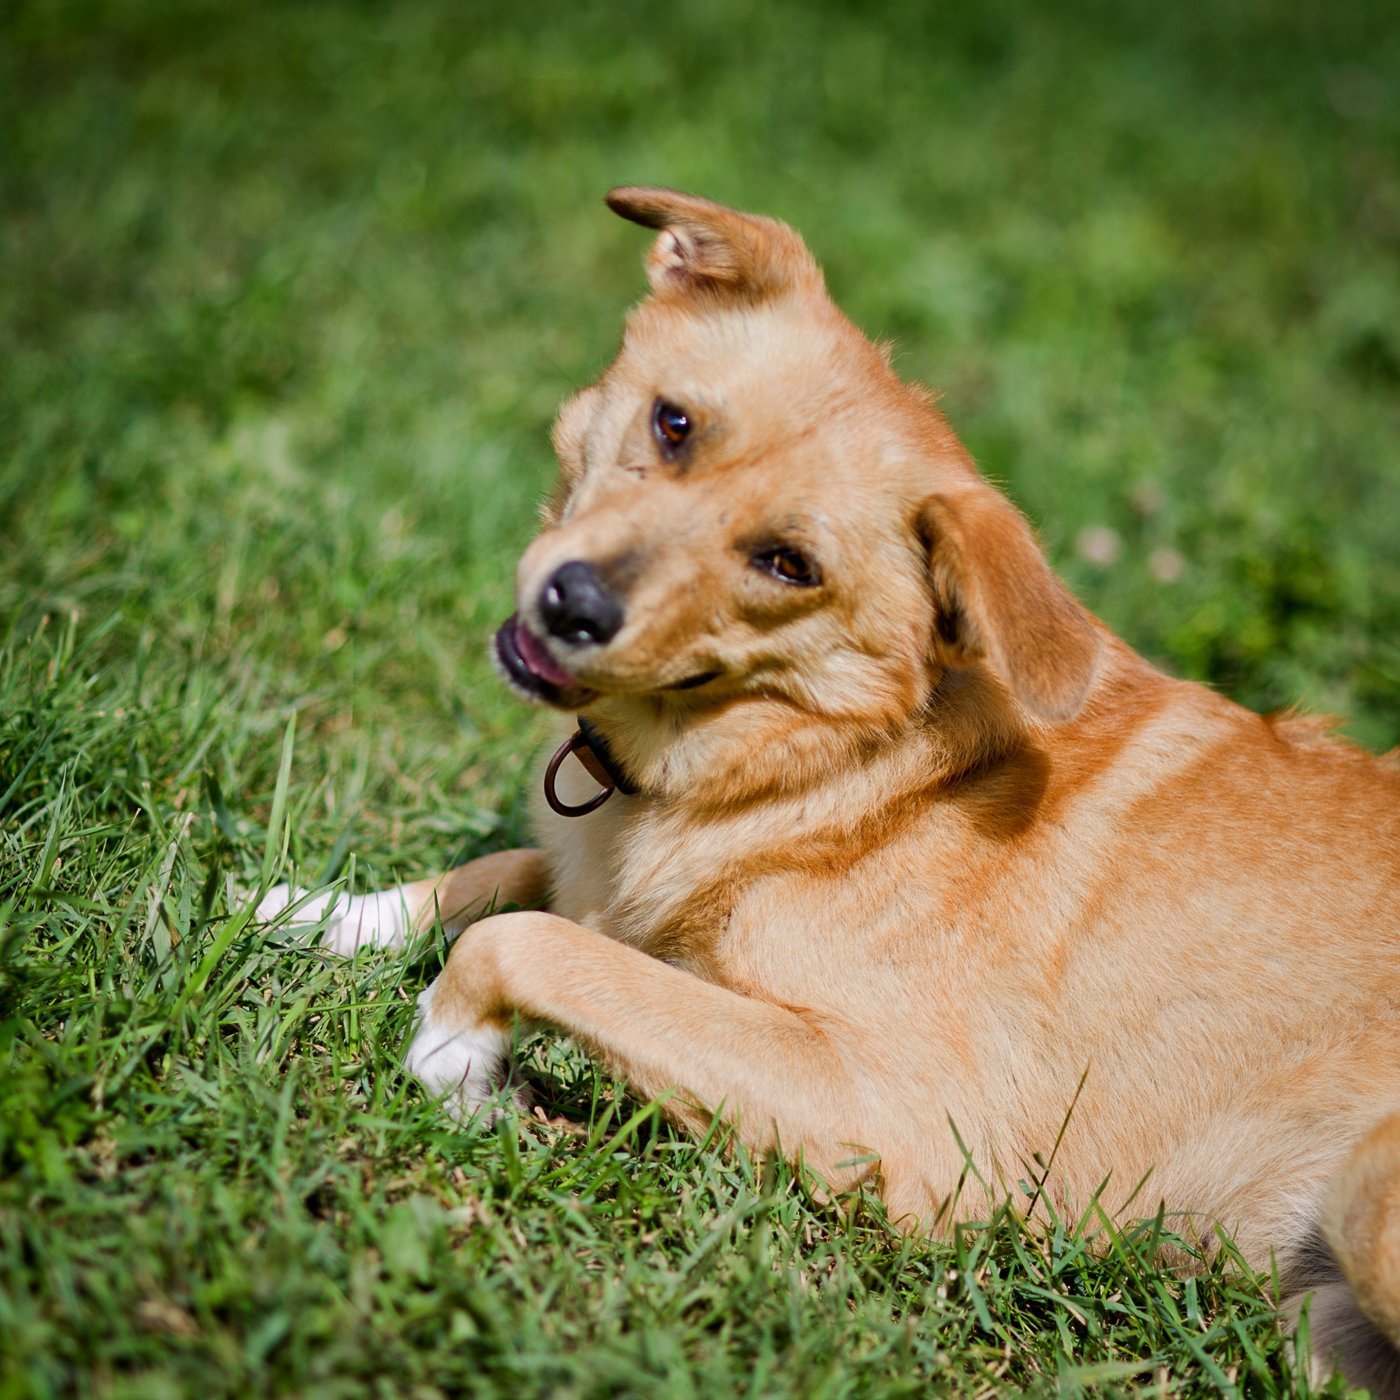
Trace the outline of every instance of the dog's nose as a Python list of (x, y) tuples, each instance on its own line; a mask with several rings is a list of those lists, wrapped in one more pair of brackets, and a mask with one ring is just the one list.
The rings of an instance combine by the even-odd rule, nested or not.
[(545, 582), (539, 601), (540, 615), (549, 633), (560, 640), (573, 643), (606, 643), (621, 629), (624, 616), (623, 604), (609, 589), (595, 566), (584, 561), (571, 561), (560, 566)]

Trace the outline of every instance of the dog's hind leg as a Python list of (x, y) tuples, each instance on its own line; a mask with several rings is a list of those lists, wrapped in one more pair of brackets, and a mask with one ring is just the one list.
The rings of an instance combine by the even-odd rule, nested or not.
[(549, 891), (550, 873), (543, 851), (523, 848), (490, 854), (441, 875), (362, 895), (324, 893), (307, 897), (307, 892), (284, 884), (272, 888), (258, 906), (257, 917), (266, 923), (278, 917), (291, 905), (296, 905), (289, 918), (291, 927), (314, 926), (324, 922), (323, 947), (348, 957), (361, 947), (399, 947), (440, 919), (444, 931), (453, 937), (474, 920), (499, 906), (511, 904), (529, 908), (540, 903)]
[(1329, 1189), (1321, 1220), (1322, 1234), (1343, 1276), (1316, 1289), (1309, 1312), (1310, 1334), (1320, 1376), (1335, 1368), (1354, 1386), (1366, 1386), (1377, 1399), (1400, 1400), (1400, 1113), (1385, 1119), (1360, 1141)]

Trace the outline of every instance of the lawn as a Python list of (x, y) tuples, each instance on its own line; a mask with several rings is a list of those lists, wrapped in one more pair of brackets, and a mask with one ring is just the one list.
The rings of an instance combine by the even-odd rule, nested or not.
[(552, 471), (546, 431), (556, 403), (603, 367), (642, 285), (643, 238), (600, 204), (615, 182), (664, 182), (787, 218), (804, 232), (856, 322), (896, 344), (901, 372), (930, 383), (981, 463), (1024, 507), (1080, 597), (1150, 657), (1257, 706), (1326, 709), (1375, 749), (1400, 742), (1400, 33), (1381, 0), (1232, 0), (1211, 6), (873, 3), (574, 4), (31, 0), (0, 8), (0, 1397), (881, 1395), (1309, 1393), (1266, 1291), (1222, 1256), (1188, 1281), (1153, 1268), (1154, 1224), (1085, 1242), (1077, 1221), (1032, 1237), (1009, 1212), (941, 1246), (899, 1238), (868, 1199), (828, 1200), (807, 1179), (678, 1134), (554, 1036), (521, 1047), (540, 1113), (458, 1131), (396, 1069), (413, 1002), (444, 950), (335, 962), (250, 918), (259, 888), (284, 877), (367, 886), (522, 841), (524, 783), (547, 728), (494, 679), (485, 648)]

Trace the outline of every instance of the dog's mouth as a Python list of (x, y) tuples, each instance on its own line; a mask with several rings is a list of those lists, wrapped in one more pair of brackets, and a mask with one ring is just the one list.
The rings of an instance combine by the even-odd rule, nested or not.
[[(602, 692), (576, 678), (555, 659), (542, 640), (530, 630), (516, 614), (501, 625), (495, 636), (495, 653), (500, 669), (514, 690), (528, 699), (568, 711), (581, 709), (592, 703)], [(705, 669), (658, 688), (656, 694), (674, 694), (696, 690), (718, 680), (723, 673), (720, 669)]]
[(498, 630), (495, 637), (496, 656), (507, 679), (513, 687), (527, 698), (568, 710), (580, 708), (596, 698), (598, 692), (582, 683), (556, 661), (543, 643), (514, 614)]

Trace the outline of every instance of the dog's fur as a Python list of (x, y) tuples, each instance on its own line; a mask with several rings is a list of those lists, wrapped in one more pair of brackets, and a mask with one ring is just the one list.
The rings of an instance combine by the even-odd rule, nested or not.
[[(1339, 1361), (1351, 1379), (1400, 1396), (1400, 765), (1338, 741), (1316, 720), (1257, 716), (1204, 688), (1163, 676), (1088, 614), (1054, 577), (1020, 514), (982, 478), (925, 391), (907, 386), (829, 300), (816, 264), (791, 228), (667, 190), (619, 189), (608, 200), (621, 215), (660, 231), (649, 260), (651, 296), (630, 316), (620, 354), (601, 379), (563, 407), (554, 433), (563, 482), (518, 570), (518, 688), (567, 712), (585, 711), (639, 791), (576, 820), (539, 810), (540, 849), (506, 852), (382, 895), (304, 903), (297, 919), (322, 915), (333, 947), (396, 942), (438, 919), (462, 936), (427, 993), (409, 1066), (468, 1113), (499, 1083), (513, 1022), (546, 1023), (571, 1033), (645, 1098), (675, 1089), (667, 1111), (699, 1130), (720, 1113), (750, 1147), (800, 1154), (833, 1184), (875, 1180), (896, 1219), (933, 1230), (947, 1220), (969, 1163), (991, 1192), (1006, 1191), (1060, 1140), (1044, 1191), (1072, 1215), (1108, 1177), (1106, 1206), (1144, 1215), (1163, 1202), (1177, 1231), (1208, 1242), (1217, 1222), (1297, 1299), (1311, 1292), (1319, 1371)], [(625, 612), (609, 640), (551, 636), (540, 601), (557, 568), (584, 562)], [(820, 569), (820, 583), (773, 576), (773, 550), (793, 549)], [(690, 432), (676, 448), (656, 428), (657, 401), (684, 409)], [(569, 759), (560, 789), (578, 801), (597, 786)], [(471, 920), (494, 900), (530, 906), (550, 908)]]

